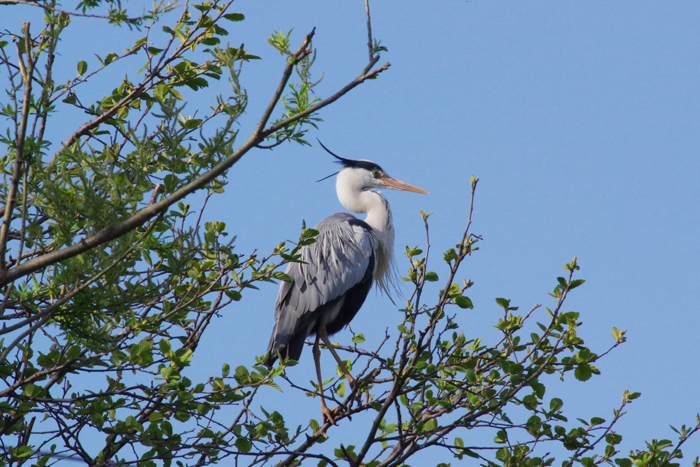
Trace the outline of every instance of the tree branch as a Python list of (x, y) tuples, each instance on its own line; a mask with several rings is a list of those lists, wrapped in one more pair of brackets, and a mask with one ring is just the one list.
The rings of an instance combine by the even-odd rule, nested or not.
[[(335, 94), (312, 107), (270, 127), (262, 132), (257, 128), (249, 138), (231, 155), (212, 169), (176, 191), (165, 199), (144, 208), (125, 220), (103, 229), (94, 235), (81, 240), (77, 243), (67, 247), (27, 261), (16, 267), (6, 271), (0, 270), (0, 286), (64, 260), (74, 257), (100, 245), (115, 239), (138, 227), (160, 213), (165, 212), (168, 208), (188, 195), (204, 187), (209, 183), (224, 173), (237, 162), (252, 148), (261, 142), (269, 135), (323, 108), (332, 103), (366, 80), (375, 76), (388, 68), (391, 64), (387, 64), (368, 73), (364, 72)], [(372, 67), (380, 57), (378, 55), (367, 67)], [(265, 123), (265, 119), (261, 119), (261, 123)]]
[(273, 96), (255, 130), (255, 134), (260, 135), (275, 107), (279, 101), (290, 77), (295, 65), (309, 55), (311, 51), (306, 49), (310, 45), (315, 32), (315, 27), (306, 37), (304, 41), (297, 51), (287, 58), (287, 63), (283, 72), (283, 75), (278, 87)]
[[(17, 143), (14, 169), (8, 196), (5, 206), (4, 218), (2, 226), (0, 229), (0, 278), (6, 270), (5, 252), (6, 252), (9, 231), (12, 218), (13, 207), (23, 169), (24, 161), (24, 145), (28, 119), (30, 112), (31, 102), (32, 78), (36, 61), (32, 56), (32, 41), (30, 33), (30, 25), (28, 22), (25, 27), (25, 52), (27, 59), (27, 66), (21, 66), (22, 78), (24, 85), (24, 95), (20, 128), (17, 137)], [(22, 65), (21, 52), (18, 45), (18, 54), (20, 66)]]
[(373, 46), (371, 24), (371, 18), (370, 13), (369, 0), (365, 0), (365, 6), (367, 22), (368, 44), (369, 56), (370, 63), (374, 60)]

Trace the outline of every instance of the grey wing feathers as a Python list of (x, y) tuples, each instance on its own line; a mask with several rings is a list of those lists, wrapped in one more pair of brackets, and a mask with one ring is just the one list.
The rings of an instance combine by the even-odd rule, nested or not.
[[(316, 242), (303, 248), (301, 252), (301, 258), (304, 263), (289, 263), (286, 272), (292, 279), (290, 283), (282, 282), (276, 303), (275, 324), (268, 349), (271, 359), (275, 360), (277, 351), (283, 352), (288, 345), (301, 348), (304, 339), (313, 331), (313, 327), (319, 317), (316, 312), (319, 308), (343, 295), (364, 279), (373, 256), (373, 240), (370, 228), (365, 223), (346, 213), (337, 213), (325, 219), (314, 227), (319, 233), (316, 237)], [(295, 345), (292, 340), (300, 341)]]

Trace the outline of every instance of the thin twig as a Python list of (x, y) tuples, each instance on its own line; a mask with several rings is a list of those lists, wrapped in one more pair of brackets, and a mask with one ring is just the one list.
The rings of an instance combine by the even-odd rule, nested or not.
[(156, 201), (158, 196), (162, 190), (162, 184), (158, 183), (155, 187), (151, 198), (148, 206), (153, 205)]
[(369, 0), (365, 0), (365, 4), (367, 23), (368, 42), (369, 58), (370, 62), (374, 60), (373, 45), (372, 37), (371, 20), (369, 2)]

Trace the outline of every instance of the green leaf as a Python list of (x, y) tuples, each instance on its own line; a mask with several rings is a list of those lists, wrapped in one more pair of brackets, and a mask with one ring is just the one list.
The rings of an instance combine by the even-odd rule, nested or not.
[(241, 293), (239, 291), (233, 290), (227, 290), (226, 293), (227, 296), (231, 299), (235, 301), (239, 301), (242, 297)]
[(29, 457), (33, 454), (33, 449), (29, 446), (22, 446), (15, 448), (12, 454), (14, 458), (20, 459), (24, 459)]
[(226, 19), (230, 21), (235, 22), (243, 21), (246, 17), (242, 14), (238, 13), (233, 13), (222, 16)]
[(160, 350), (163, 355), (166, 356), (170, 353), (172, 349), (170, 342), (166, 339), (164, 338), (160, 340), (159, 346)]
[(423, 251), (418, 248), (417, 246), (411, 249), (408, 248), (408, 246), (406, 246), (406, 255), (410, 258), (422, 254)]
[(591, 369), (588, 365), (580, 365), (575, 369), (574, 374), (575, 378), (581, 381), (587, 381), (592, 376), (592, 372)]
[(315, 434), (320, 428), (320, 425), (317, 420), (313, 419), (311, 419), (310, 422), (310, 426)]
[(412, 410), (421, 410), (423, 407), (423, 403), (419, 401), (415, 402), (414, 402), (409, 405), (408, 408)]
[(444, 255), (444, 260), (445, 262), (449, 262), (458, 258), (458, 256), (455, 250), (456, 249), (450, 248)]
[(87, 71), (88, 67), (86, 62), (84, 61), (79, 61), (77, 65), (78, 76), (81, 76)]
[(504, 308), (506, 308), (510, 305), (509, 304), (510, 301), (503, 298), (496, 298), (496, 301), (498, 305)]
[(293, 279), (287, 274), (281, 271), (277, 271), (272, 274), (273, 278), (281, 280), (285, 282), (289, 283), (293, 282)]
[(472, 383), (476, 383), (478, 380), (476, 373), (473, 369), (468, 369), (465, 371), (465, 375), (468, 381)]
[(501, 444), (506, 443), (508, 438), (505, 430), (499, 430), (497, 433), (496, 437), (494, 438), (494, 442)]
[(201, 125), (202, 121), (201, 119), (196, 119), (192, 118), (194, 119), (189, 119), (182, 122), (181, 123), (184, 129), (195, 129), (199, 127)]
[(507, 311), (509, 310), (518, 309), (516, 308), (511, 308), (510, 305), (510, 301), (509, 299), (501, 298), (496, 298), (496, 300), (497, 304)]
[(550, 402), (550, 411), (553, 412), (560, 410), (563, 405), (563, 401), (561, 399), (557, 398), (553, 398)]
[(114, 60), (118, 58), (117, 54), (113, 52), (110, 52), (104, 59), (104, 64), (107, 65), (114, 61)]
[(425, 280), (430, 282), (434, 282), (439, 280), (439, 279), (438, 275), (434, 272), (427, 272), (425, 275)]
[(509, 460), (511, 456), (509, 451), (507, 447), (503, 447), (503, 448), (498, 449), (496, 453), (496, 458), (501, 461), (505, 463)]
[(68, 350), (67, 354), (68, 358), (73, 359), (77, 357), (81, 352), (83, 349), (78, 345), (74, 345)]
[(250, 378), (250, 374), (247, 368), (246, 367), (241, 365), (237, 367), (235, 373), (234, 377), (238, 384), (242, 385), (248, 383)]
[(454, 297), (454, 303), (458, 305), (460, 308), (469, 309), (474, 309), (473, 304), (469, 297), (459, 295)]
[(463, 449), (461, 452), (473, 458), (479, 459), (481, 456), (477, 453), (468, 449)]
[(43, 388), (39, 386), (32, 384), (27, 384), (24, 388), (23, 394), (27, 396), (28, 397), (36, 397), (40, 396), (43, 392)]
[(436, 430), (438, 426), (437, 421), (435, 418), (428, 420), (423, 426), (422, 431), (426, 432), (427, 431), (432, 431)]
[(251, 450), (252, 446), (252, 444), (248, 439), (244, 438), (238, 438), (235, 442), (235, 444), (238, 449), (241, 453), (246, 454)]
[(608, 433), (605, 438), (607, 443), (611, 445), (616, 445), (620, 443), (622, 439), (622, 436), (618, 434), (614, 433)]
[(179, 421), (181, 422), (185, 422), (189, 420), (190, 419), (190, 415), (188, 413), (182, 412), (177, 412), (174, 414), (174, 418)]
[(356, 344), (360, 344), (364, 342), (365, 342), (365, 338), (363, 334), (362, 333), (357, 335), (352, 338), (352, 342)]
[(581, 269), (580, 268), (577, 263), (577, 257), (574, 257), (570, 264), (568, 263), (564, 265), (564, 269), (568, 270), (568, 271), (572, 272), (575, 270)]

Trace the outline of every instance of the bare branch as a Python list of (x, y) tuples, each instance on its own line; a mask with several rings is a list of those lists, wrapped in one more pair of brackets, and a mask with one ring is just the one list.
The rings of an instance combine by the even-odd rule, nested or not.
[(365, 4), (367, 23), (368, 42), (369, 60), (371, 62), (374, 60), (373, 45), (372, 37), (371, 20), (369, 2), (369, 0), (365, 0)]

